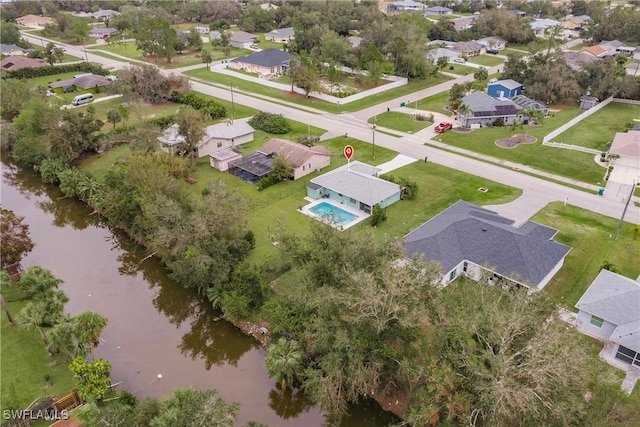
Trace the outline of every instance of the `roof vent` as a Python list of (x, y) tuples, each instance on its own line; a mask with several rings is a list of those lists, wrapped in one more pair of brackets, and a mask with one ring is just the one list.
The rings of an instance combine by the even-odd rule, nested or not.
[(486, 231), (485, 232), (488, 230), (484, 227), (483, 226), (482, 231)]

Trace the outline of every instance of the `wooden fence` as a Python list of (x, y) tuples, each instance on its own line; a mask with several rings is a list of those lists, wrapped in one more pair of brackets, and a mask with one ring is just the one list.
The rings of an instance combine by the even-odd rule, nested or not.
[[(19, 411), (15, 411), (9, 415), (14, 418), (2, 424), (1, 427), (26, 427), (30, 426), (39, 419), (48, 419), (52, 422), (56, 415), (61, 416), (63, 411), (70, 411), (83, 403), (76, 389), (69, 391), (66, 395), (59, 398), (48, 396), (38, 399), (28, 406), (25, 410)], [(44, 418), (45, 414), (53, 418)]]

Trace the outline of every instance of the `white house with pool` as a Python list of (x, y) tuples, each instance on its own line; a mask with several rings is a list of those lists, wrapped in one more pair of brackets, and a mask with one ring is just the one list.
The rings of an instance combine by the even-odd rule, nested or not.
[(306, 214), (321, 219), (327, 220), (344, 229), (349, 227), (365, 219), (371, 214), (374, 205), (384, 208), (400, 200), (401, 189), (399, 185), (376, 177), (381, 169), (358, 161), (354, 161), (347, 165), (343, 166), (317, 177), (311, 179), (307, 189), (307, 199), (314, 201), (300, 210)]

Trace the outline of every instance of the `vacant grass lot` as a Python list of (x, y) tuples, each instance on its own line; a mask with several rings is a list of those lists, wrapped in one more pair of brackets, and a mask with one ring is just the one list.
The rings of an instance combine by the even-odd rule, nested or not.
[[(0, 415), (4, 409), (25, 409), (30, 403), (39, 398), (50, 395), (61, 396), (74, 387), (73, 377), (67, 367), (68, 363), (61, 355), (50, 357), (38, 332), (21, 330), (19, 326), (10, 326), (6, 317), (3, 314), (0, 324), (1, 331), (0, 340), (2, 351), (2, 362), (0, 366)], [(5, 287), (2, 291), (14, 319), (29, 300), (23, 299), (22, 293), (13, 287)]]
[[(576, 116), (581, 112), (578, 107), (568, 107), (561, 111), (554, 113), (551, 117), (544, 119), (542, 126), (527, 126), (523, 129), (518, 129), (514, 133), (510, 127), (487, 127), (466, 133), (450, 132), (441, 135), (437, 138), (448, 144), (509, 161), (518, 163), (587, 183), (600, 185), (603, 177), (604, 169), (595, 163), (593, 155), (576, 151), (542, 146), (542, 138), (551, 131)], [(521, 145), (511, 149), (500, 148), (494, 143), (497, 139), (510, 137), (515, 133), (525, 133), (537, 137), (538, 141), (534, 144)]]
[(640, 119), (640, 105), (612, 102), (586, 119), (556, 137), (555, 141), (569, 144), (573, 144), (589, 148), (605, 151), (608, 145), (613, 139), (616, 132), (622, 132), (626, 131), (625, 125), (634, 123), (633, 119)]
[[(413, 133), (423, 129), (432, 124), (431, 122), (414, 120), (413, 115), (397, 112), (386, 112), (375, 116), (375, 124), (382, 127), (409, 133)], [(374, 124), (374, 119), (373, 117), (368, 120), (368, 123)]]
[(282, 43), (275, 42), (268, 40), (266, 40), (265, 34), (259, 34), (259, 45), (261, 49), (268, 49), (272, 48), (280, 50), (284, 47)]
[(445, 68), (443, 71), (460, 75), (466, 75), (473, 74), (473, 73), (476, 69), (473, 67), (455, 63), (449, 63)]
[(467, 61), (476, 64), (488, 67), (496, 66), (504, 63), (504, 59), (493, 55), (480, 55), (476, 56), (467, 58)]
[(417, 108), (421, 110), (425, 110), (439, 113), (448, 114), (452, 113), (444, 108), (449, 104), (449, 92), (447, 91), (419, 100)]
[(545, 292), (549, 292), (554, 300), (565, 305), (570, 309), (576, 311), (574, 306), (599, 272), (604, 261), (610, 261), (625, 276), (635, 279), (640, 273), (640, 264), (638, 264), (638, 254), (640, 250), (640, 229), (629, 223), (624, 223), (616, 241), (609, 237), (614, 234), (618, 224), (618, 220), (555, 201), (537, 213), (531, 220), (556, 228), (559, 232), (554, 239), (573, 248), (566, 258), (564, 266), (545, 288)]
[[(193, 52), (191, 51), (175, 55), (171, 64), (166, 63), (166, 59), (160, 58), (156, 62), (153, 57), (146, 57), (136, 48), (135, 41), (127, 41), (123, 43), (117, 42), (107, 45), (103, 45), (98, 48), (89, 49), (89, 52), (96, 54), (100, 56), (112, 57), (114, 56), (109, 54), (117, 54), (131, 59), (143, 61), (169, 69), (182, 67), (199, 64), (203, 64), (199, 51)], [(205, 47), (210, 51), (214, 61), (246, 55), (252, 52), (246, 49), (231, 48), (229, 55), (225, 55), (223, 51), (219, 48), (213, 48), (205, 43)]]
[(256, 83), (217, 73), (204, 69), (198, 69), (185, 72), (184, 74), (207, 81), (228, 86), (231, 80), (233, 86), (245, 91), (282, 100), (300, 105), (309, 107), (333, 113), (341, 111), (345, 111), (349, 112), (356, 111), (405, 95), (424, 89), (449, 80), (448, 77), (440, 75), (420, 81), (410, 81), (407, 85), (362, 99), (345, 105), (339, 105), (313, 98), (307, 98), (298, 94), (292, 94), (288, 91), (283, 91)]

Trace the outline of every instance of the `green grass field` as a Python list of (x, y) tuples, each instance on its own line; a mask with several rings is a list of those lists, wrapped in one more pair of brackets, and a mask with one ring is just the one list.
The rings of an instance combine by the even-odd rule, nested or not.
[(447, 114), (451, 114), (450, 111), (445, 110), (445, 107), (449, 105), (449, 92), (447, 91), (419, 100), (418, 101), (417, 109), (424, 110), (440, 113)]
[(481, 55), (467, 58), (467, 61), (476, 64), (488, 67), (496, 66), (504, 63), (504, 59), (501, 58), (494, 55)]
[[(109, 57), (114, 57), (110, 54), (120, 55), (135, 60), (143, 61), (166, 68), (170, 69), (188, 66), (192, 65), (203, 64), (200, 55), (199, 51), (195, 52), (191, 51), (175, 55), (171, 64), (167, 63), (165, 59), (161, 58), (156, 62), (153, 58), (146, 57), (136, 48), (135, 41), (127, 41), (123, 43), (116, 42), (109, 45), (103, 45), (97, 48), (96, 47), (89, 49), (89, 52), (102, 56)], [(213, 61), (217, 61), (244, 55), (251, 53), (251, 51), (246, 49), (231, 48), (229, 55), (225, 55), (223, 51), (219, 48), (213, 47), (207, 43), (203, 47), (209, 50), (212, 55)]]
[(271, 41), (270, 40), (266, 40), (265, 34), (260, 34), (259, 37), (259, 45), (261, 49), (268, 49), (272, 48), (280, 50), (282, 50), (284, 44), (280, 43)]
[[(413, 133), (423, 129), (432, 124), (431, 122), (423, 121), (418, 121), (413, 118), (414, 115), (397, 112), (386, 112), (375, 116), (375, 124), (382, 127), (409, 133)], [(374, 118), (372, 117), (367, 122), (373, 124)]]
[[(467, 133), (447, 132), (437, 138), (447, 144), (505, 160), (530, 166), (545, 171), (587, 183), (601, 185), (604, 173), (604, 169), (594, 162), (594, 155), (571, 150), (542, 146), (542, 138), (551, 131), (576, 116), (582, 111), (577, 107), (568, 107), (543, 120), (542, 126), (527, 126), (523, 129), (518, 129), (513, 133), (511, 126), (503, 127), (487, 127)], [(525, 132), (538, 138), (537, 143), (520, 145), (512, 149), (499, 148), (495, 143), (496, 139), (508, 138), (514, 134), (521, 134)]]
[(625, 276), (635, 279), (640, 273), (640, 264), (638, 264), (638, 254), (640, 250), (640, 228), (629, 223), (624, 223), (616, 241), (609, 237), (614, 234), (618, 224), (618, 220), (558, 202), (549, 205), (536, 214), (532, 220), (560, 230), (554, 239), (573, 248), (566, 258), (564, 266), (545, 288), (545, 292), (549, 292), (554, 300), (575, 311), (574, 306), (599, 272), (604, 261), (610, 261)]
[(430, 87), (448, 80), (448, 77), (440, 75), (420, 81), (411, 81), (407, 84), (398, 88), (381, 93), (369, 96), (363, 99), (344, 105), (339, 105), (313, 98), (306, 98), (302, 95), (296, 94), (291, 94), (290, 92), (268, 87), (261, 84), (217, 73), (204, 69), (198, 69), (185, 72), (184, 74), (207, 81), (228, 86), (231, 80), (234, 87), (254, 94), (266, 96), (297, 104), (301, 106), (305, 106), (333, 113), (337, 113), (341, 111), (350, 112), (356, 111), (405, 95)]
[(613, 140), (616, 132), (622, 132), (626, 131), (625, 125), (634, 123), (634, 119), (640, 120), (640, 105), (612, 102), (594, 114), (588, 117), (576, 125), (554, 138), (554, 141), (577, 145), (604, 151), (607, 149), (607, 145)]
[(457, 74), (462, 76), (463, 75), (468, 75), (473, 74), (473, 73), (476, 69), (473, 67), (455, 63), (450, 63), (442, 70), (445, 72)]
[[(0, 337), (2, 352), (2, 362), (0, 366), (0, 413), (6, 409), (24, 409), (31, 403), (38, 398), (51, 395), (59, 397), (75, 387), (73, 378), (67, 367), (69, 361), (58, 355), (50, 357), (38, 332), (21, 330), (19, 326), (11, 326), (3, 312), (0, 324), (1, 330)], [(27, 302), (19, 290), (3, 288), (3, 294), (8, 303), (11, 313), (15, 318)]]

